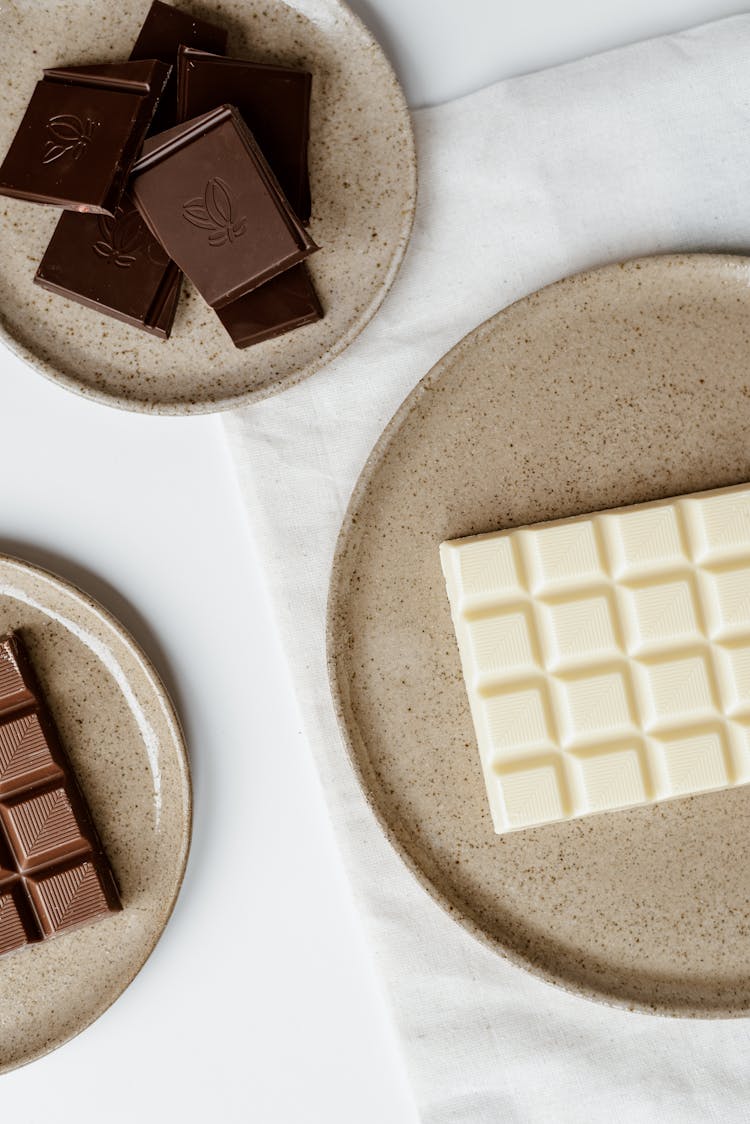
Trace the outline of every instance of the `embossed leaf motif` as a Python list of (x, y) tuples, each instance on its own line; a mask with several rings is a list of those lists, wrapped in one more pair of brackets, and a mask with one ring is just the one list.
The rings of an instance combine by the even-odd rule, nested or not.
[(233, 215), (233, 206), (232, 193), (228, 184), (219, 177), (208, 179), (203, 196), (187, 201), (183, 206), (183, 217), (194, 226), (211, 231), (208, 241), (211, 246), (221, 246), (238, 238), (246, 232), (247, 222), (245, 217), (235, 221)]
[(49, 131), (55, 138), (66, 143), (77, 143), (79, 139), (83, 136), (83, 125), (79, 117), (72, 115), (59, 115), (51, 119), (48, 126)]
[(76, 161), (91, 141), (96, 124), (93, 120), (87, 117), (85, 124), (77, 115), (67, 114), (53, 116), (47, 124), (47, 130), (51, 136), (45, 143), (43, 163), (48, 164), (55, 162), (67, 153), (72, 152)]
[(148, 233), (136, 211), (124, 212), (118, 208), (115, 217), (101, 216), (99, 220), (99, 230), (102, 237), (92, 246), (96, 253), (119, 268), (129, 268), (136, 260), (137, 253), (145, 248), (149, 240)]
[(205, 203), (207, 212), (217, 226), (231, 225), (232, 219), (232, 205), (228, 187), (222, 179), (216, 178), (208, 182), (205, 193)]

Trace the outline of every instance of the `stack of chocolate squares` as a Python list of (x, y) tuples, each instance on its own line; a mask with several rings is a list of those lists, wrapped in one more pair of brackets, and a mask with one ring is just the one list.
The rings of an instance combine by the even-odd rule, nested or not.
[(312, 212), (307, 161), (311, 75), (301, 70), (225, 58), (227, 31), (155, 0), (127, 62), (45, 70), (0, 170), (0, 194), (65, 208), (34, 279), (41, 286), (165, 339), (174, 323), (184, 273), (216, 312), (237, 348), (243, 348), (321, 319), (323, 311), (303, 260), (318, 248), (306, 229)]

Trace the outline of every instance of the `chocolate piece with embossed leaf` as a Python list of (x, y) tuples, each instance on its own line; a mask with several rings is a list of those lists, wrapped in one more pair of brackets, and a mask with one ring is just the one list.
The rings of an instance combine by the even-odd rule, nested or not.
[(150, 60), (47, 70), (37, 85), (22, 121), (0, 169), (0, 194), (82, 212), (113, 214), (120, 201), (132, 165), (142, 145), (171, 69), (160, 61)]
[(36, 274), (35, 282), (42, 287), (162, 338), (168, 338), (172, 329), (180, 293), (182, 275), (146, 226), (132, 200), (126, 192), (114, 217), (63, 213)]
[(134, 166), (131, 192), (153, 234), (212, 306), (220, 309), (305, 259), (318, 248), (292, 209), (249, 130), (234, 106), (224, 106), (147, 141), (142, 155)]
[[(177, 56), (181, 45), (220, 55), (224, 52), (227, 40), (226, 29), (199, 19), (160, 0), (155, 0), (142, 27), (130, 57), (135, 60), (158, 59), (174, 68), (154, 117), (150, 132), (160, 132), (173, 126), (177, 120)], [(209, 108), (226, 99), (218, 99)]]
[(0, 640), (0, 955), (118, 911), (121, 907), (115, 879), (47, 707), (18, 632)]
[[(181, 119), (191, 118), (222, 103), (230, 103), (236, 107), (252, 133), (297, 215), (304, 223), (310, 219), (311, 204), (307, 157), (311, 84), (311, 74), (302, 70), (226, 58), (181, 46), (178, 58), (178, 106)], [(245, 348), (322, 319), (323, 311), (306, 266), (302, 263), (217, 311), (221, 321), (237, 348)]]
[(236, 107), (256, 141), (298, 217), (305, 223), (310, 219), (311, 203), (307, 156), (309, 135), (309, 116), (312, 76), (304, 70), (228, 58), (183, 46), (179, 51), (177, 68), (178, 106), (181, 120), (193, 118), (222, 104), (230, 104)]

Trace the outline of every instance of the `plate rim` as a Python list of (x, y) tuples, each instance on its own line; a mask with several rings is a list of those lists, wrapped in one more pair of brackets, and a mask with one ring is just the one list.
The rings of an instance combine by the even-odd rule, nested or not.
[(660, 253), (619, 260), (570, 274), (523, 295), (475, 326), (442, 355), (407, 394), (380, 434), (358, 475), (338, 532), (329, 578), (326, 608), (325, 637), (328, 682), (341, 738), (360, 790), (380, 829), (398, 857), (433, 901), (456, 923), (489, 950), (504, 960), (564, 992), (610, 1008), (675, 1019), (728, 1020), (747, 1017), (750, 1013), (750, 1004), (740, 1007), (721, 1006), (706, 1008), (698, 1006), (661, 1004), (656, 997), (652, 1003), (617, 995), (558, 975), (492, 936), (473, 916), (470, 908), (462, 909), (437, 885), (406, 846), (370, 787), (364, 762), (358, 754), (351, 730), (356, 728), (356, 721), (349, 724), (347, 704), (348, 683), (343, 666), (343, 654), (337, 633), (337, 620), (346, 601), (347, 563), (356, 533), (358, 511), (380, 466), (406, 420), (447, 369), (460, 359), (461, 352), (479, 336), (507, 318), (518, 306), (538, 298), (552, 290), (571, 287), (592, 276), (648, 267), (656, 263), (684, 268), (699, 262), (707, 267), (750, 265), (750, 255), (697, 251), (678, 253)]
[(11, 352), (44, 378), (87, 400), (130, 413), (160, 416), (197, 416), (214, 414), (255, 404), (282, 393), (312, 376), (332, 362), (350, 347), (377, 313), (394, 284), (410, 242), (416, 214), (418, 186), (416, 143), (411, 112), (394, 68), (383, 47), (361, 18), (345, 0), (334, 0), (357, 30), (363, 41), (363, 50), (380, 55), (388, 87), (398, 106), (405, 132), (406, 185), (408, 192), (395, 247), (378, 289), (348, 330), (321, 354), (305, 366), (277, 379), (270, 385), (235, 394), (197, 401), (180, 402), (142, 397), (132, 398), (93, 387), (60, 370), (50, 361), (37, 354), (12, 334), (0, 308), (0, 339)]
[(8, 566), (57, 587), (76, 600), (114, 632), (142, 669), (166, 720), (175, 749), (179, 772), (183, 814), (183, 822), (177, 866), (177, 876), (171, 896), (166, 904), (159, 930), (153, 940), (149, 942), (144, 955), (135, 971), (128, 974), (126, 981), (113, 997), (95, 1007), (94, 1013), (69, 1034), (64, 1033), (47, 1042), (41, 1047), (10, 1063), (0, 1062), (0, 1076), (24, 1067), (52, 1053), (77, 1037), (92, 1026), (117, 1002), (138, 976), (161, 939), (172, 916), (184, 882), (191, 847), (193, 828), (194, 798), (189, 756), (185, 736), (178, 713), (164, 682), (151, 659), (125, 626), (104, 606), (75, 583), (44, 567), (28, 561), (18, 556), (0, 552), (0, 567)]

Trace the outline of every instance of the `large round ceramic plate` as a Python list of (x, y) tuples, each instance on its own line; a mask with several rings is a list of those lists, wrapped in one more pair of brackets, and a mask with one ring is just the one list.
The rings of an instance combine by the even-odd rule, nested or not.
[(124, 910), (86, 927), (0, 958), (0, 1073), (30, 1061), (67, 1041), (101, 1015), (129, 984), (145, 962), (166, 925), (182, 881), (190, 840), (191, 808), (189, 772), (179, 724), (164, 689), (150, 664), (119, 625), (102, 609), (77, 590), (52, 575), (6, 556), (0, 556), (0, 634), (20, 628), (118, 881)]
[(624, 1006), (672, 1014), (726, 1017), (750, 1012), (750, 786), (506, 835), (493, 835), (437, 548), (444, 539), (745, 481), (750, 477), (750, 259), (697, 255), (648, 259), (581, 275), (552, 286), (507, 309), (469, 335), (428, 374), (389, 425), (360, 478), (340, 539), (329, 601), (329, 655), (334, 693), (352, 757), (368, 797), (388, 835), (432, 894), (466, 926), (512, 960), (571, 990)]
[[(357, 335), (379, 307), (396, 274), (410, 235), (416, 195), (416, 167), (409, 115), (400, 88), (382, 52), (361, 23), (340, 0), (216, 0), (205, 3), (177, 0), (177, 6), (228, 26), (230, 55), (306, 68), (313, 73), (310, 156), (313, 211), (310, 229), (321, 248), (309, 265), (326, 313), (322, 321), (243, 351), (236, 350), (213, 313), (189, 285), (185, 288), (171, 341), (165, 342), (33, 286), (33, 277), (58, 217), (53, 209), (0, 198), (0, 332), (8, 343), (38, 370), (81, 394), (127, 409), (163, 413), (212, 412), (267, 397), (312, 374), (342, 351)], [(150, 0), (124, 0), (109, 4), (86, 0), (12, 0), (3, 5), (0, 44), (0, 155), (6, 151), (41, 70), (46, 66), (127, 58)]]

